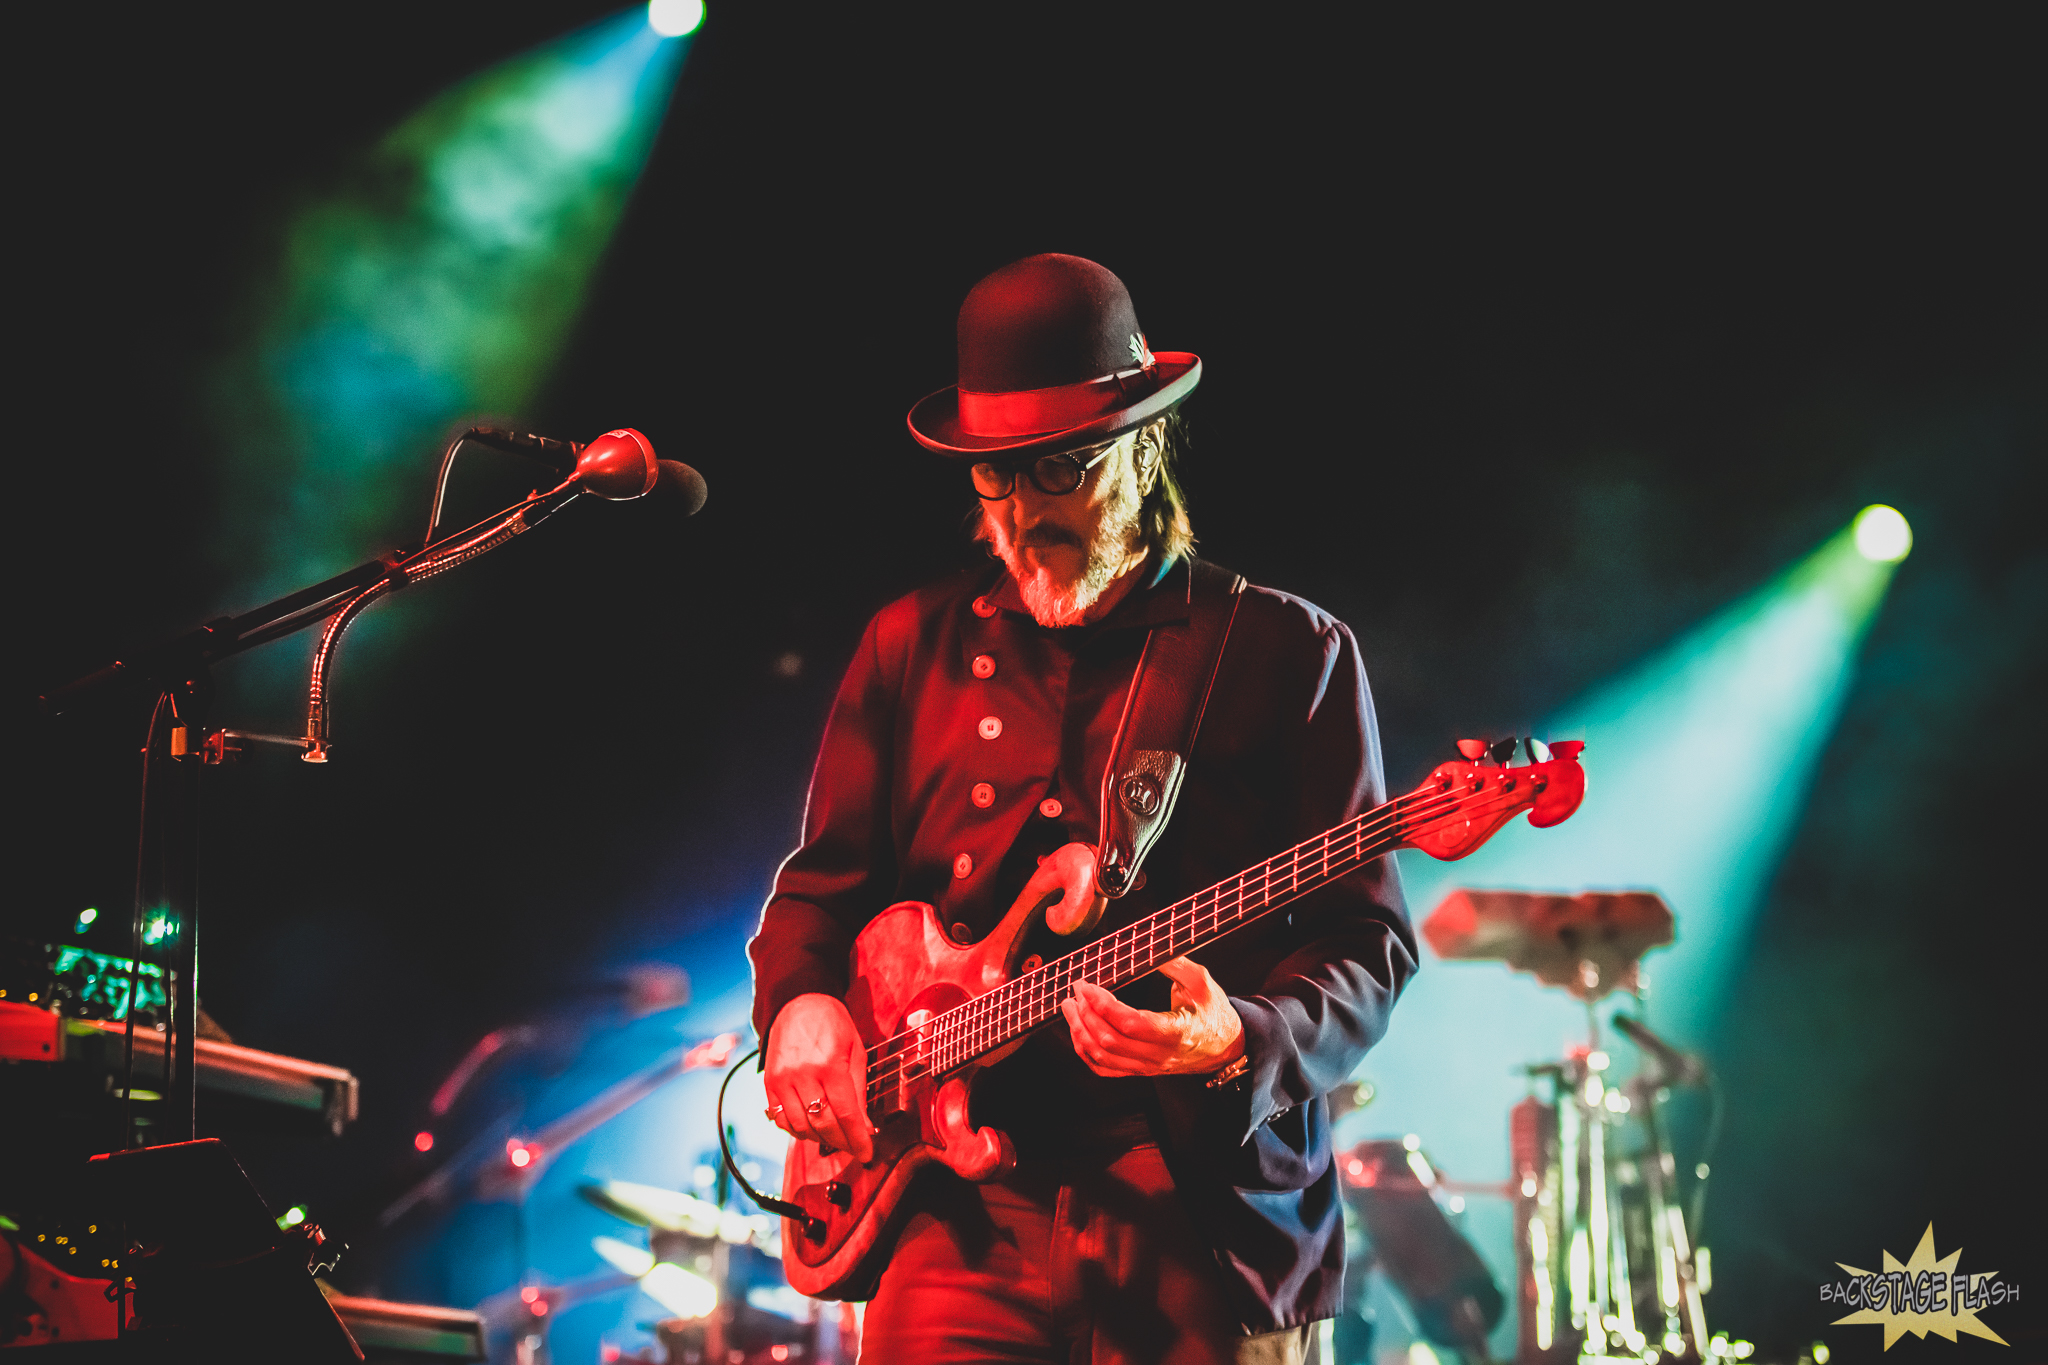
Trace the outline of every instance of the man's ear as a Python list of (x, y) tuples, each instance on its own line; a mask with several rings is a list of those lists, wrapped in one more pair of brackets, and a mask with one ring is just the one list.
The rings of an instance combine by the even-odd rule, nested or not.
[(1135, 470), (1140, 496), (1149, 495), (1155, 485), (1163, 460), (1164, 418), (1141, 428), (1134, 451)]

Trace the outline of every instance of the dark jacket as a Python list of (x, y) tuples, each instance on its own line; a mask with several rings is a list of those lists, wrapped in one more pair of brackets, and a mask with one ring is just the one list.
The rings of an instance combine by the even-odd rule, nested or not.
[[(846, 993), (851, 941), (875, 912), (899, 900), (925, 901), (977, 939), (996, 925), (1042, 855), (1069, 841), (1096, 842), (1100, 781), (1147, 629), (1186, 618), (1189, 575), (1183, 562), (1158, 571), (1098, 625), (1057, 631), (1038, 627), (1001, 571), (959, 576), (904, 597), (874, 617), (839, 689), (812, 780), (801, 845), (782, 866), (750, 952), (756, 974), (755, 1027), (763, 1037), (784, 1003), (805, 992)], [(1141, 1108), (1159, 1136), (1183, 1198), (1210, 1242), (1248, 1333), (1302, 1325), (1340, 1310), (1342, 1219), (1324, 1094), (1348, 1078), (1384, 1031), (1389, 1012), (1417, 959), (1394, 861), (1386, 857), (1194, 954), (1227, 990), (1244, 1024), (1248, 1074), (1238, 1084), (1211, 1089), (1200, 1076), (1104, 1081), (1081, 1066), (1059, 1021), (977, 1082), (975, 1119), (1011, 1129), (1023, 1154)], [(1385, 799), (1376, 725), (1358, 646), (1348, 628), (1298, 597), (1253, 587), (1245, 592), (1171, 823), (1145, 863), (1146, 884), (1112, 905), (1097, 933), (1113, 930), (1340, 823)], [(1155, 974), (1121, 994), (1140, 1008), (1165, 1008), (1167, 984)], [(1051, 957), (1079, 945), (1055, 939), (1033, 949)]]

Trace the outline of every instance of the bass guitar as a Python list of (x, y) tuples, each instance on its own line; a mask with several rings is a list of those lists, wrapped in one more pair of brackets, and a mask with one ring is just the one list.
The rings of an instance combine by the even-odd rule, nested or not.
[(793, 1139), (784, 1167), (783, 1198), (804, 1216), (783, 1218), (783, 1263), (789, 1285), (807, 1296), (827, 1299), (867, 1297), (880, 1272), (893, 1213), (916, 1170), (936, 1160), (970, 1180), (990, 1180), (1015, 1161), (1007, 1136), (968, 1121), (973, 1077), (1058, 1016), (1060, 1002), (1084, 979), (1112, 992), (1389, 852), (1413, 847), (1443, 861), (1465, 857), (1525, 809), (1536, 827), (1556, 825), (1575, 812), (1585, 792), (1579, 742), (1529, 743), (1530, 764), (1510, 767), (1517, 743), (1512, 738), (1495, 745), (1461, 740), (1463, 760), (1441, 764), (1420, 787), (1050, 962), (1022, 957), (1025, 932), (1051, 901), (1044, 877), (1035, 877), (988, 938), (966, 946), (951, 940), (931, 904), (902, 901), (877, 914), (854, 941), (847, 1006), (866, 1048), (867, 1108), (877, 1131), (871, 1163), (806, 1139)]

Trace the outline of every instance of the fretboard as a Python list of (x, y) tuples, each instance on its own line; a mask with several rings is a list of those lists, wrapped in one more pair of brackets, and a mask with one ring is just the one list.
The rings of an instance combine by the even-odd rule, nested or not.
[(1050, 1021), (1077, 982), (1086, 981), (1113, 991), (1146, 975), (1167, 960), (1195, 951), (1239, 927), (1324, 886), (1402, 844), (1410, 803), (1441, 800), (1432, 793), (1402, 796), (1046, 964), (932, 1018), (920, 1031), (890, 1037), (869, 1050), (869, 1075), (878, 1085), (899, 1074), (914, 1049), (920, 1069), (939, 1075), (1000, 1048)]

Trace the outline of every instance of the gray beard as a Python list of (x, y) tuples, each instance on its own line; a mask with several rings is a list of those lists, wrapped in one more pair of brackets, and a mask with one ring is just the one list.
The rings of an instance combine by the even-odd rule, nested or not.
[(1003, 547), (997, 552), (1016, 583), (1027, 608), (1041, 627), (1058, 628), (1082, 624), (1087, 612), (1097, 604), (1117, 576), (1139, 538), (1142, 498), (1133, 494), (1113, 501), (1106, 509), (1099, 533), (1088, 548), (1084, 569), (1078, 579), (1068, 584), (1057, 583), (1046, 571), (1029, 566), (1016, 546)]

